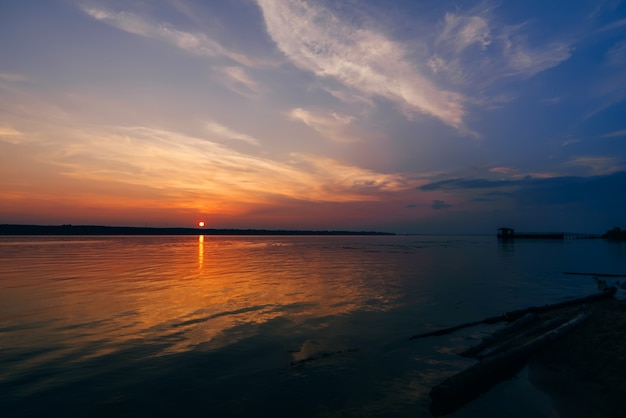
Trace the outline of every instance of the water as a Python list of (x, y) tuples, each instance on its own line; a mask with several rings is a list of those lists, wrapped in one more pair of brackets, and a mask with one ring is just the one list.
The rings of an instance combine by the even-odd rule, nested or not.
[[(430, 416), (428, 390), (445, 377), (473, 363), (454, 354), (475, 342), (494, 328), (474, 327), (447, 336), (409, 341), (410, 335), (518, 309), (598, 292), (591, 277), (564, 275), (564, 271), (626, 273), (626, 245), (599, 240), (520, 240), (504, 244), (491, 236), (357, 236), (234, 237), (230, 236), (84, 237), (0, 237), (0, 407), (4, 416), (36, 416), (45, 415), (86, 416), (322, 416)], [(451, 416), (556, 416), (549, 399), (528, 383), (523, 375), (505, 383)]]

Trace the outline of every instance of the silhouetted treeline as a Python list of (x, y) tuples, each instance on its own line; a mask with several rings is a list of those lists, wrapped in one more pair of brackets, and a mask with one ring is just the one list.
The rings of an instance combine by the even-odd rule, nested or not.
[(603, 236), (604, 237), (608, 239), (615, 240), (626, 240), (626, 230), (623, 230), (619, 227), (615, 227), (612, 229), (607, 231)]
[(11, 225), (5, 224), (0, 226), (0, 235), (396, 235), (392, 233), (369, 231), (321, 231), (299, 230), (277, 230), (255, 229), (216, 229), (194, 228), (163, 228), (141, 227), (118, 227), (114, 226), (68, 225), (50, 226), (52, 225)]

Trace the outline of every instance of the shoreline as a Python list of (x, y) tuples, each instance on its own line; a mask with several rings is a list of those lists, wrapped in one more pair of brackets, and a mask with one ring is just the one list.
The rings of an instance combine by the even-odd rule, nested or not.
[[(462, 357), (472, 358), (479, 361), (449, 377), (430, 389), (431, 404), (429, 408), (432, 416), (444, 416), (461, 411), (483, 396), (491, 397), (490, 392), (510, 385), (509, 381), (516, 379), (525, 381), (527, 392), (536, 394), (526, 398), (529, 406), (551, 417), (570, 418), (609, 418), (626, 415), (626, 300), (616, 300), (619, 282), (605, 290), (601, 293), (561, 303), (529, 308), (504, 314), (503, 317), (515, 317), (511, 323), (458, 354)], [(474, 322), (413, 337), (418, 338), (455, 331), (459, 328), (478, 324)], [(501, 317), (492, 317), (478, 323), (490, 323)], [(499, 401), (492, 398), (491, 402), (497, 405)], [(466, 412), (460, 412), (460, 416), (465, 416)], [(619, 288), (626, 290), (623, 284)], [(624, 297), (622, 291), (618, 297)]]
[(370, 236), (392, 236), (397, 234), (387, 232), (367, 231), (353, 231), (279, 230), (255, 229), (211, 229), (207, 228), (153, 227), (102, 226), (96, 225), (18, 225), (2, 224), (0, 228), (0, 236), (69, 235), (266, 235), (270, 236), (285, 235), (308, 235), (325, 236), (338, 235), (345, 236), (349, 235)]
[(593, 312), (588, 320), (544, 349), (528, 362), (528, 380), (531, 384), (551, 398), (560, 417), (565, 418), (591, 417), (604, 418), (623, 416), (626, 412), (626, 300), (617, 300), (613, 298), (592, 303), (587, 306)]

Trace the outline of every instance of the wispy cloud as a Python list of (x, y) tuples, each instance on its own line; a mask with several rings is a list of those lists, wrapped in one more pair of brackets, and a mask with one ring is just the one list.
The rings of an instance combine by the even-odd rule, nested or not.
[(603, 98), (603, 101), (593, 110), (584, 116), (585, 120), (590, 119), (619, 103), (623, 102), (626, 97), (626, 41), (620, 40), (608, 49), (605, 55), (604, 66), (604, 73), (602, 77), (594, 81), (594, 95)]
[(610, 138), (626, 136), (626, 129), (622, 130), (616, 131), (609, 133), (608, 133), (602, 136), (602, 138)]
[[(506, 25), (495, 19), (492, 8), (485, 7), (466, 12), (444, 13), (440, 27), (433, 26), (434, 36), (420, 40), (426, 47), (417, 52), (415, 47), (397, 41), (374, 29), (348, 21), (317, 3), (304, 0), (287, 0), (279, 2), (268, 0), (257, 0), (263, 14), (268, 33), (281, 51), (297, 67), (315, 74), (321, 79), (339, 81), (345, 90), (371, 101), (377, 98), (384, 98), (394, 103), (410, 118), (418, 114), (430, 115), (466, 134), (477, 136), (465, 126), (468, 104), (481, 102), (465, 95), (460, 91), (474, 91), (479, 97), (487, 85), (499, 79), (510, 77), (527, 78), (558, 65), (570, 57), (572, 48), (567, 40), (555, 39), (535, 44), (529, 41), (532, 23), (526, 22), (515, 25)], [(329, 92), (344, 101), (350, 96), (336, 88), (327, 88)]]
[(0, 126), (0, 142), (4, 142), (12, 144), (18, 144), (22, 142), (24, 138), (23, 133), (13, 128), (6, 126)]
[(512, 75), (521, 75), (527, 77), (533, 76), (538, 73), (554, 67), (566, 60), (571, 56), (571, 47), (565, 43), (559, 42), (550, 43), (541, 48), (528, 48), (521, 40), (506, 39), (505, 44), (504, 55), (508, 62), (508, 65), (512, 72)]
[(420, 186), (419, 189), (423, 191), (447, 190), (468, 189), (479, 189), (498, 188), (518, 185), (525, 180), (498, 180), (476, 179), (469, 179), (459, 178), (457, 179), (451, 179), (433, 182)]
[(293, 153), (294, 157), (300, 160), (300, 164), (305, 163), (320, 180), (322, 189), (331, 196), (335, 195), (358, 196), (366, 200), (374, 200), (385, 199), (380, 193), (393, 193), (410, 190), (416, 187), (417, 181), (399, 174), (385, 174), (344, 164), (332, 158), (316, 156), (298, 153)]
[(473, 16), (464, 16), (447, 13), (445, 16), (445, 26), (438, 38), (438, 42), (442, 42), (450, 44), (453, 50), (457, 53), (474, 44), (478, 45), (482, 50), (492, 43), (491, 39), (489, 25), (487, 21), (484, 17), (475, 15)]
[(607, 51), (606, 56), (607, 66), (615, 68), (622, 69), (626, 63), (626, 41), (621, 41), (614, 45)]
[(541, 99), (541, 101), (542, 103), (548, 105), (556, 105), (561, 103), (562, 102), (562, 98), (560, 97), (549, 97), (551, 98), (547, 98)]
[(234, 130), (218, 123), (214, 122), (207, 122), (206, 127), (208, 132), (222, 138), (230, 140), (237, 140), (245, 142), (251, 145), (259, 146), (260, 145), (259, 141), (255, 138), (246, 134), (241, 133)]
[[(540, 178), (525, 178), (521, 180), (496, 180), (457, 178), (428, 184), (419, 189), (426, 192), (440, 191), (475, 204), (481, 204), (487, 202), (494, 207), (508, 207), (512, 202), (519, 213), (518, 217), (523, 218), (523, 213), (544, 213), (551, 208), (555, 208), (564, 216), (569, 213), (578, 213), (583, 207), (587, 214), (589, 209), (597, 206), (597, 202), (613, 202), (618, 206), (623, 205), (624, 196), (616, 191), (622, 190), (626, 175), (626, 170), (617, 172), (590, 176), (563, 176)], [(443, 208), (445, 201), (437, 204), (435, 199), (432, 207), (439, 206)], [(554, 220), (560, 219), (556, 216)], [(537, 221), (540, 217), (532, 221)]]
[(575, 138), (570, 138), (566, 139), (561, 142), (561, 146), (565, 147), (573, 144), (581, 143), (583, 141), (581, 138), (573, 137)]
[(433, 73), (446, 77), (455, 84), (466, 86), (478, 85), (480, 89), (497, 79), (516, 76), (529, 77), (558, 65), (570, 57), (572, 49), (568, 43), (561, 40), (547, 41), (538, 46), (529, 45), (526, 34), (529, 24), (505, 25), (496, 20), (490, 8), (465, 13), (446, 13), (443, 23), (443, 27), (434, 44), (432, 56), (428, 59), (428, 65)]
[(605, 175), (625, 170), (626, 168), (617, 158), (611, 157), (585, 156), (573, 158), (564, 164), (567, 166), (582, 168), (589, 171), (591, 175)]
[(14, 83), (31, 81), (30, 78), (21, 74), (13, 73), (0, 73), (0, 82)]
[(519, 170), (515, 168), (509, 167), (494, 167), (489, 169), (489, 171), (495, 173), (511, 175), (515, 175), (519, 173)]
[(626, 26), (626, 19), (620, 19), (604, 26), (599, 29), (598, 32), (604, 32), (611, 31), (617, 29), (619, 29), (625, 26)]
[[(193, 137), (165, 130), (146, 127), (118, 127), (96, 132), (77, 132), (69, 143), (66, 135), (63, 140), (64, 145), (51, 160), (62, 166), (66, 176), (101, 182), (114, 182), (159, 189), (172, 196), (185, 196), (179, 205), (203, 206), (205, 201), (245, 203), (258, 203), (279, 198), (318, 202), (375, 201), (384, 198), (377, 193), (392, 192), (415, 189), (415, 182), (397, 174), (384, 174), (343, 164), (331, 158), (302, 154), (292, 154), (292, 161), (281, 162), (245, 154), (203, 138)], [(228, 128), (213, 123), (212, 131), (229, 132)]]
[(355, 91), (351, 90), (349, 91), (336, 89), (326, 86), (319, 86), (324, 90), (334, 97), (338, 99), (343, 102), (351, 104), (358, 104), (362, 105), (366, 108), (374, 108), (375, 104), (372, 99), (361, 94), (357, 94)]
[(130, 12), (116, 12), (100, 8), (82, 6), (81, 9), (89, 16), (123, 31), (144, 37), (158, 40), (174, 46), (192, 54), (211, 58), (224, 57), (247, 67), (257, 67), (263, 65), (243, 54), (231, 51), (215, 40), (208, 37), (202, 33), (194, 33), (178, 30), (173, 25), (165, 23), (157, 23)]
[(299, 0), (288, 0), (277, 2), (269, 0), (257, 0), (263, 14), (268, 32), (280, 50), (298, 67), (324, 78), (331, 78), (367, 96), (382, 97), (400, 106), (408, 115), (425, 114), (435, 117), (449, 125), (461, 129), (465, 113), (463, 96), (459, 93), (442, 89), (426, 78), (408, 59), (404, 46), (373, 30), (357, 27), (341, 19), (322, 7)]
[(332, 140), (340, 142), (353, 142), (358, 141), (361, 139), (352, 135), (348, 130), (353, 118), (349, 116), (343, 116), (336, 113), (329, 113), (325, 114), (300, 108), (296, 108), (289, 112), (290, 118), (301, 121), (325, 137)]
[(243, 96), (248, 97), (252, 97), (257, 96), (265, 91), (265, 88), (248, 74), (244, 68), (236, 66), (227, 66), (218, 68), (215, 70), (218, 75), (230, 89)]

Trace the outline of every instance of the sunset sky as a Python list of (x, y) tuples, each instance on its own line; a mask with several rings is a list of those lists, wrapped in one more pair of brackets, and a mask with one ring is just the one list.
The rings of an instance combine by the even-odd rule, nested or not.
[(326, 229), (377, 230), (405, 233), (494, 233), (497, 227), (510, 226), (523, 231), (602, 232), (614, 226), (626, 227), (626, 3), (618, 1), (506, 1), (302, 0), (22, 1), (0, 0), (0, 224), (81, 224), (194, 227), (200, 219), (210, 228)]

